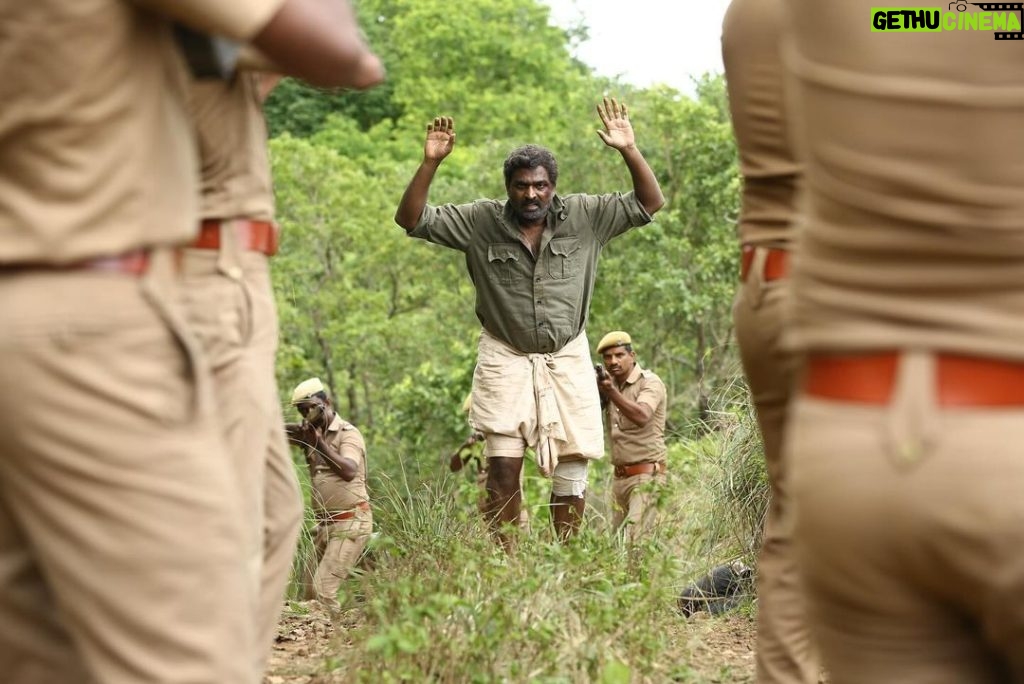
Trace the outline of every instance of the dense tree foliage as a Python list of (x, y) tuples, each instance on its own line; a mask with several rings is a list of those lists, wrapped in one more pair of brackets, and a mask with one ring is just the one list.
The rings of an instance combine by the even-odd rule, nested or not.
[(571, 44), (583, 34), (550, 26), (547, 6), (534, 0), (364, 0), (359, 5), (367, 34), (388, 65), (389, 84), (370, 93), (326, 95), (286, 81), (268, 104), (279, 218), (285, 230), (282, 252), (272, 264), (282, 326), (279, 376), (283, 391), (311, 373), (323, 377), (337, 398), (341, 412), (363, 428), (372, 447), (436, 469), (438, 454), (460, 442), (465, 428), (460, 406), (469, 388), (479, 327), (473, 312), (473, 294), (460, 254), (407, 238), (392, 218), (400, 196), (421, 157), (425, 124), (438, 113), (454, 116), (458, 135), (456, 149), (443, 165), (430, 193), (433, 203), (505, 196), (500, 167), (509, 148), (535, 141), (552, 149), (560, 163), (560, 193), (629, 190), (629, 177), (619, 155), (599, 141), (594, 105), (604, 93), (627, 101), (640, 145), (661, 182), (668, 202), (654, 223), (610, 243), (602, 259), (589, 328), (592, 342), (608, 329), (623, 328), (633, 333), (641, 362), (657, 371), (671, 388), (671, 423), (682, 428), (698, 417), (714, 384), (734, 381), (729, 304), (735, 287), (738, 250), (734, 230), (739, 184), (721, 77), (704, 78), (692, 99), (666, 87), (638, 89), (595, 76), (571, 57)]

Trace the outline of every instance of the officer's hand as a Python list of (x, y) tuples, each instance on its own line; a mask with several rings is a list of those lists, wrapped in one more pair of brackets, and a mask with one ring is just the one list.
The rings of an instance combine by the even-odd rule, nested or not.
[(456, 135), (454, 129), (454, 120), (450, 117), (436, 117), (431, 124), (427, 124), (427, 135), (424, 147), (424, 160), (439, 162), (449, 155), (453, 149)]
[(599, 379), (598, 384), (599, 391), (602, 395), (607, 396), (613, 394), (616, 390), (612, 379), (610, 375), (605, 374), (602, 378)]
[(285, 423), (285, 430), (289, 443), (299, 446), (306, 446), (307, 441), (308, 441), (305, 434), (304, 423)]
[(324, 443), (324, 438), (322, 430), (318, 426), (310, 425), (310, 436), (313, 444), (318, 447)]

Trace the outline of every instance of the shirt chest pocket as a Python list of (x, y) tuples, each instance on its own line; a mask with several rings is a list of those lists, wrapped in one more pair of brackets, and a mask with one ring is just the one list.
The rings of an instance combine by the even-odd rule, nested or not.
[(516, 282), (520, 275), (520, 256), (521, 247), (513, 243), (500, 243), (488, 245), (488, 277), (493, 281), (501, 285), (510, 286)]
[(578, 237), (553, 238), (549, 243), (548, 248), (551, 253), (548, 257), (548, 274), (553, 279), (563, 279), (575, 276), (579, 269), (580, 247), (580, 242)]

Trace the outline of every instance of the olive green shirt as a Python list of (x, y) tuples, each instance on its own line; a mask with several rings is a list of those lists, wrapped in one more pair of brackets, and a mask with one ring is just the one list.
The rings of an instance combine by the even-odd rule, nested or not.
[(543, 233), (538, 256), (534, 256), (521, 238), (521, 233), (507, 201), (484, 199), (461, 205), (426, 206), (416, 227), (409, 232), (410, 236), (464, 252), (468, 271), (476, 290), (476, 313), (483, 327), (494, 336), (522, 353), (549, 353), (560, 349), (584, 330), (593, 293), (599, 255), (606, 242), (630, 229), (651, 222), (651, 217), (632, 192), (624, 194), (554, 196)]

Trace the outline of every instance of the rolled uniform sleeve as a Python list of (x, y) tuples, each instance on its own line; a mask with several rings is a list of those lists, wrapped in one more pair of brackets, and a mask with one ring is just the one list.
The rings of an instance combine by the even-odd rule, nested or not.
[(656, 411), (661, 403), (665, 401), (667, 394), (665, 386), (659, 377), (653, 374), (644, 373), (644, 381), (638, 393), (635, 402), (644, 404), (652, 409), (652, 411)]
[(478, 206), (481, 201), (461, 205), (449, 204), (435, 206), (427, 204), (416, 226), (407, 234), (411, 237), (421, 239), (431, 243), (466, 252), (472, 238), (477, 217)]
[(348, 429), (343, 429), (338, 431), (338, 436), (332, 445), (338, 452), (341, 457), (354, 461), (362, 467), (365, 459), (365, 443), (360, 433), (354, 430)]
[(248, 41), (261, 31), (284, 4), (285, 0), (131, 0), (137, 5), (179, 21), (194, 29), (242, 41)]
[(651, 222), (652, 217), (637, 199), (634, 192), (599, 195), (583, 195), (583, 208), (588, 217), (594, 233), (602, 245), (632, 228), (641, 226)]

